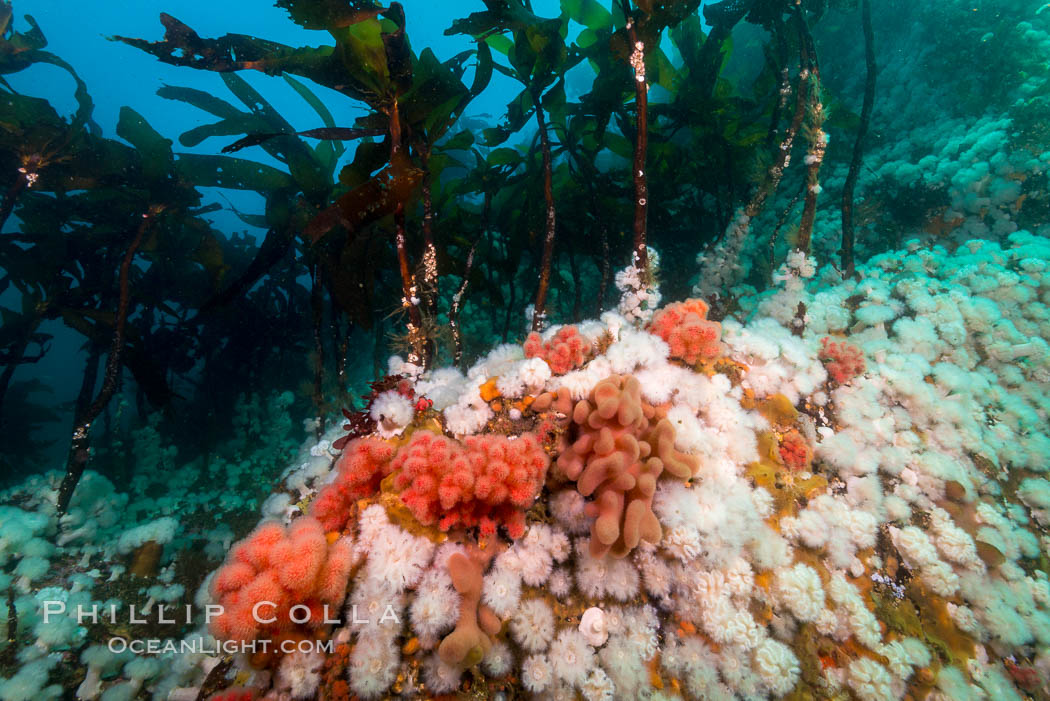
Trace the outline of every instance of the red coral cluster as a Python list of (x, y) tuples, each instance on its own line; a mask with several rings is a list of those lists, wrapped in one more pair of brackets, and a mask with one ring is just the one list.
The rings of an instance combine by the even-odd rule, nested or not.
[(343, 430), (348, 431), (347, 435), (338, 439), (332, 444), (334, 449), (341, 450), (350, 441), (370, 434), (376, 430), (376, 423), (370, 414), (372, 404), (378, 395), (389, 390), (394, 390), (412, 400), (415, 396), (414, 387), (410, 379), (402, 375), (388, 375), (370, 383), (370, 392), (366, 395), (361, 395), (366, 404), (361, 411), (353, 412), (343, 407), (342, 412), (347, 421), (343, 426)]
[(572, 325), (561, 327), (550, 340), (544, 343), (539, 333), (531, 332), (524, 343), (524, 350), (527, 358), (537, 357), (546, 361), (550, 367), (553, 374), (560, 375), (565, 373), (584, 364), (589, 347), (588, 343), (579, 333), (576, 327)]
[(310, 506), (310, 514), (320, 521), (326, 531), (342, 531), (350, 514), (350, 508), (354, 501), (374, 494), (379, 490), (380, 482), (391, 470), (390, 464), (394, 457), (395, 449), (389, 442), (373, 437), (357, 438), (347, 444), (335, 466), (337, 473), (336, 479), (321, 490)]
[(863, 373), (867, 366), (862, 352), (858, 347), (844, 341), (836, 342), (832, 341), (830, 337), (826, 337), (821, 340), (821, 347), (818, 357), (825, 363), (826, 369), (832, 380), (839, 384), (844, 384)]
[(351, 645), (344, 643), (336, 645), (334, 651), (326, 655), (323, 668), (321, 684), (318, 693), (318, 698), (328, 701), (350, 701), (351, 696), (347, 678), (347, 670), (350, 663)]
[(391, 466), (391, 471), (396, 472), (395, 486), (402, 490), (401, 499), (422, 524), (437, 526), (446, 531), (451, 528), (479, 526), (483, 534), (492, 536), (502, 524), (511, 538), (519, 538), (525, 531), (524, 508), (528, 507), (541, 489), (550, 462), (539, 440), (530, 432), (514, 439), (497, 435), (470, 436), (462, 443), (425, 431), (416, 431), (408, 444), (400, 449)]
[[(275, 522), (265, 522), (232, 548), (223, 567), (218, 570), (211, 584), (212, 597), (224, 609), (212, 622), (212, 632), (218, 639), (240, 641), (273, 638), (304, 628), (313, 629), (323, 624), (327, 607), (328, 618), (336, 617), (345, 595), (347, 582), (353, 562), (351, 543), (346, 537), (330, 543), (320, 522), (312, 517), (301, 517), (286, 528)], [(308, 619), (302, 624), (294, 623), (293, 618)]]
[(781, 459), (785, 466), (794, 471), (804, 471), (809, 469), (813, 458), (813, 450), (804, 437), (797, 429), (791, 428), (781, 435), (778, 450)]
[(712, 360), (718, 356), (721, 350), (720, 338), (721, 334), (721, 324), (707, 319), (708, 305), (700, 299), (690, 299), (685, 301), (668, 305), (654, 314), (649, 330), (669, 344), (671, 351), (671, 357), (678, 358), (691, 365), (703, 360)]
[(338, 474), (335, 481), (323, 488), (311, 504), (310, 513), (328, 532), (344, 530), (355, 501), (376, 494), (384, 477), (396, 472), (393, 485), (401, 491), (401, 499), (421, 523), (446, 529), (478, 526), (489, 536), (502, 524), (514, 539), (524, 532), (524, 516), (522, 509), (530, 504), (542, 487), (549, 461), (538, 437), (530, 433), (514, 439), (493, 435), (467, 437), (463, 443), (422, 430), (414, 433), (410, 441), (399, 449), (386, 441), (372, 437), (360, 438), (348, 443), (336, 466)]
[(250, 690), (238, 687), (234, 687), (214, 694), (210, 696), (208, 701), (253, 701), (254, 697), (254, 693)]
[(1005, 666), (1015, 684), (1028, 693), (1035, 694), (1041, 690), (1045, 699), (1047, 687), (1042, 678), (1040, 671), (1035, 666), (1019, 666), (1008, 658), (1003, 660)]

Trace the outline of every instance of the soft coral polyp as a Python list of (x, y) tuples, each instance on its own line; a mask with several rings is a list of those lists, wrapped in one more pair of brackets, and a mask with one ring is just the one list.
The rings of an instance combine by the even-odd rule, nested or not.
[(813, 458), (813, 450), (809, 445), (804, 436), (797, 430), (792, 428), (785, 432), (780, 439), (778, 451), (780, 457), (785, 466), (795, 471), (808, 471)]
[(866, 368), (866, 363), (863, 353), (860, 348), (845, 341), (833, 342), (830, 337), (826, 337), (821, 340), (821, 347), (818, 357), (825, 363), (827, 371), (833, 381), (839, 384), (844, 384), (863, 373)]
[(379, 483), (390, 471), (395, 449), (390, 443), (378, 438), (367, 437), (353, 440), (347, 444), (336, 465), (337, 475), (335, 481), (323, 488), (311, 504), (310, 513), (320, 521), (326, 531), (342, 531), (349, 516), (351, 504), (358, 499), (374, 495), (379, 489)]
[[(312, 517), (301, 517), (286, 528), (272, 521), (262, 524), (232, 549), (226, 563), (217, 573), (211, 585), (213, 597), (224, 609), (212, 622), (212, 631), (219, 639), (245, 641), (273, 637), (296, 627), (289, 615), (292, 606), (303, 605), (310, 610), (309, 621), (302, 625), (313, 629), (324, 622), (324, 606), (329, 606), (333, 614), (342, 603), (353, 559), (350, 539), (344, 538), (329, 542), (321, 523)], [(265, 603), (256, 611), (256, 605)]]
[(658, 311), (654, 316), (648, 330), (663, 339), (670, 347), (670, 355), (692, 365), (700, 361), (716, 359), (721, 350), (721, 324), (707, 319), (708, 305), (700, 299), (690, 299), (682, 302), (671, 304)]
[(525, 521), (523, 509), (530, 505), (542, 486), (550, 462), (538, 438), (532, 434), (525, 434), (515, 439), (494, 435), (467, 437), (463, 443), (425, 431), (417, 431), (392, 462), (392, 470), (396, 473), (395, 486), (403, 490), (400, 497), (418, 521), (426, 525), (436, 525), (443, 531), (456, 527), (479, 527), (483, 534), (492, 535), (501, 524), (513, 539), (524, 534)]
[(529, 334), (524, 344), (524, 350), (527, 358), (537, 357), (543, 359), (550, 367), (553, 374), (561, 375), (584, 364), (589, 347), (588, 342), (579, 333), (575, 326), (563, 326), (549, 341), (544, 342), (540, 334), (533, 332)]

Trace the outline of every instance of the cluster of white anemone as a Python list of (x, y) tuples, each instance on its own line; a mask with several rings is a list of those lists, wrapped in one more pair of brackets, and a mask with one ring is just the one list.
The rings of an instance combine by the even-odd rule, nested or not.
[[(468, 371), (434, 370), (415, 378), (416, 393), (433, 398), (455, 434), (482, 432), (490, 410), (480, 399), (480, 385), (492, 377), (512, 397), (565, 386), (579, 399), (609, 373), (633, 373), (647, 401), (669, 404), (679, 448), (701, 457), (700, 476), (690, 484), (661, 480), (653, 506), (663, 527), (662, 542), (642, 545), (624, 560), (589, 556), (589, 522), (581, 495), (566, 487), (549, 495), (550, 524), (537, 524), (491, 563), (484, 576), (482, 599), (503, 621), (504, 631), (480, 666), (493, 679), (513, 673), (537, 699), (671, 698), (670, 692), (653, 688), (649, 664), (658, 657), (660, 674), (677, 679), (688, 698), (777, 697), (794, 689), (802, 670), (793, 641), (803, 623), (841, 643), (851, 639), (872, 654), (822, 671), (823, 690), (849, 689), (861, 699), (901, 698), (916, 670), (929, 664), (933, 654), (925, 640), (886, 633), (858, 585), (861, 576), (889, 582), (872, 547), (883, 528), (907, 568), (935, 593), (962, 599), (948, 608), (958, 628), (978, 643), (978, 656), (964, 669), (944, 665), (934, 682), (942, 698), (1007, 692), (1002, 656), (1022, 653), (1045, 664), (1050, 643), (1050, 588), (1043, 573), (1019, 564), (1047, 550), (1029, 519), (1045, 517), (1050, 491), (1043, 477), (1050, 445), (1038, 428), (1046, 418), (1050, 356), (1045, 343), (1050, 295), (1050, 241), (1018, 232), (1006, 248), (978, 241), (955, 252), (917, 247), (876, 258), (861, 269), (863, 282), (841, 281), (829, 269), (815, 275), (812, 260), (797, 255), (785, 267), (778, 288), (743, 303), (750, 316), (723, 324), (728, 357), (748, 366), (737, 383), (722, 375), (704, 376), (670, 361), (667, 345), (613, 312), (578, 327), (585, 338), (611, 337), (606, 352), (562, 377), (536, 371), (516, 346), (499, 346)], [(348, 602), (360, 612), (393, 609), (399, 622), (353, 626), (341, 634), (356, 644), (349, 672), (352, 690), (363, 698), (379, 698), (399, 674), (415, 674), (398, 642), (415, 635), (422, 649), (421, 680), (435, 693), (455, 689), (463, 671), (444, 665), (433, 651), (457, 620), (459, 600), (443, 564), (454, 548), (403, 532), (374, 505), (361, 515), (359, 553), (363, 563)], [(758, 460), (758, 434), (770, 428), (761, 415), (740, 405), (745, 390), (760, 398), (779, 393), (815, 409), (801, 420), (822, 469), (836, 485), (772, 528), (772, 496), (744, 476), (748, 465)], [(822, 336), (844, 333), (865, 352), (868, 371), (845, 386), (830, 385), (817, 352)], [(1000, 483), (977, 468), (973, 454), (997, 466), (1030, 471), (1017, 503), (1002, 504)], [(973, 537), (939, 505), (948, 492), (970, 505), (981, 526)], [(586, 624), (556, 614), (557, 603), (591, 609)], [(976, 541), (992, 545), (1005, 556), (993, 567), (977, 557)], [(800, 329), (795, 315), (783, 312), (785, 298), (805, 302), (808, 312)], [(772, 620), (764, 624), (754, 617), (755, 603), (772, 608)], [(820, 555), (820, 569), (798, 557), (803, 550)], [(693, 621), (701, 634), (685, 633), (676, 622)], [(914, 527), (915, 514), (925, 514), (929, 527)], [(855, 309), (844, 309), (847, 297), (861, 300)]]
[[(1029, 564), (1048, 550), (1037, 524), (1048, 519), (1050, 488), (1043, 474), (1050, 463), (1050, 443), (1043, 430), (1049, 412), (1050, 240), (1018, 231), (1003, 245), (977, 240), (954, 251), (913, 245), (860, 266), (861, 281), (842, 281), (832, 268), (813, 272), (811, 259), (796, 257), (785, 266), (778, 288), (742, 302), (744, 317), (723, 322), (724, 353), (744, 367), (739, 377), (699, 374), (669, 359), (669, 346), (613, 311), (577, 327), (587, 341), (605, 338), (604, 352), (566, 375), (552, 376), (514, 345), (498, 346), (465, 373), (450, 368), (410, 373), (416, 394), (432, 399), (454, 435), (483, 432), (494, 411), (481, 398), (480, 386), (493, 377), (509, 399), (565, 386), (577, 400), (610, 374), (627, 373), (639, 378), (645, 400), (667, 405), (679, 449), (700, 457), (700, 473), (691, 484), (661, 480), (653, 506), (664, 530), (660, 543), (643, 544), (623, 560), (590, 557), (585, 499), (564, 486), (547, 496), (551, 523), (537, 524), (488, 565), (481, 598), (503, 621), (504, 631), (480, 665), (489, 678), (515, 677), (538, 698), (670, 698), (670, 691), (653, 688), (653, 665), (689, 698), (780, 697), (799, 684), (803, 667), (793, 646), (801, 626), (870, 651), (844, 666), (823, 668), (819, 683), (826, 692), (849, 689), (860, 698), (899, 698), (933, 652), (925, 640), (884, 632), (857, 579), (869, 576), (881, 587), (889, 580), (873, 547), (883, 531), (906, 568), (932, 592), (953, 599), (948, 611), (957, 628), (977, 642), (977, 654), (965, 668), (943, 665), (933, 681), (942, 698), (988, 695), (1011, 697), (1003, 657), (1021, 654), (1042, 669), (1050, 665), (1050, 586), (1044, 573)], [(435, 649), (457, 623), (460, 600), (444, 565), (458, 544), (437, 544), (401, 529), (375, 504), (355, 522), (357, 569), (347, 601), (349, 623), (334, 638), (354, 644), (348, 673), (352, 691), (363, 699), (382, 697), (399, 676), (419, 681), (436, 694), (457, 689), (464, 671), (443, 664)], [(746, 477), (768, 423), (757, 411), (743, 408), (745, 393), (759, 399), (781, 393), (806, 410), (799, 428), (815, 448), (818, 468), (835, 484), (773, 528), (773, 497)], [(306, 451), (284, 480), (292, 492), (268, 499), (264, 514), (288, 521), (332, 476), (334, 430)], [(174, 658), (157, 669), (128, 668), (122, 682), (191, 697), (217, 660), (201, 655)], [(309, 698), (321, 681), (317, 656), (291, 655), (269, 677), (238, 658), (237, 669), (275, 698)], [(831, 384), (817, 353), (825, 335), (845, 336), (865, 354), (868, 371), (845, 386)], [(114, 496), (111, 484), (97, 490), (89, 474), (65, 543), (91, 542), (108, 524), (103, 495)], [(49, 522), (6, 511), (1, 553), (37, 548)], [(146, 539), (178, 537), (163, 518), (122, 532), (111, 547), (129, 552)], [(97, 674), (83, 692), (88, 698), (128, 661), (91, 654)], [(405, 405), (391, 395), (380, 414), (407, 425)], [(1010, 470), (1026, 471), (1014, 498), (998, 480)], [(39, 575), (23, 558), (14, 579), (24, 589)], [(977, 528), (956, 521), (945, 502), (967, 508)], [(1002, 561), (981, 559), (978, 548), (994, 548)], [(402, 645), (418, 637), (420, 652), (406, 656)], [(803, 324), (786, 300), (805, 304)], [(30, 663), (47, 678), (46, 656)], [(698, 634), (679, 629), (680, 620), (695, 624)], [(29, 677), (17, 675), (4, 684), (24, 685)], [(753, 613), (764, 608), (773, 614), (767, 622)]]

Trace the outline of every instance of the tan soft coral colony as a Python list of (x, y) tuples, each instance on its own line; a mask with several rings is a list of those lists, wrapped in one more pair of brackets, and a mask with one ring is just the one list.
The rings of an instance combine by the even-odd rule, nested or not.
[(658, 478), (665, 470), (672, 476), (687, 482), (699, 469), (699, 458), (676, 451), (674, 426), (651, 405), (642, 400), (639, 381), (632, 376), (623, 377), (614, 375), (598, 383), (588, 398), (578, 402), (572, 411), (571, 444), (558, 456), (557, 467), (565, 477), (574, 481), (581, 495), (595, 499), (587, 505), (588, 515), (597, 517), (592, 529), (591, 552), (596, 558), (609, 552), (616, 557), (624, 557), (642, 540), (657, 544), (662, 536), (661, 526), (652, 510), (652, 502)]
[(477, 664), (492, 646), (492, 637), (499, 633), (502, 624), (491, 609), (481, 603), (484, 570), (494, 552), (490, 549), (486, 552), (474, 547), (467, 553), (455, 552), (448, 558), (447, 568), (455, 590), (461, 596), (459, 617), (455, 630), (443, 639), (437, 651), (443, 662), (451, 666), (465, 668)]

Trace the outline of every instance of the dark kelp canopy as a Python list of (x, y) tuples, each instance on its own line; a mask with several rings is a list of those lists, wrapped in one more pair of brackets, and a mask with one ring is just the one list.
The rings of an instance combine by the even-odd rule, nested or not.
[[(233, 32), (210, 40), (169, 14), (161, 14), (162, 40), (113, 37), (173, 65), (219, 72), (233, 99), (168, 84), (157, 93), (217, 117), (178, 136), (179, 145), (192, 148), (219, 138), (215, 154), (181, 153), (129, 106), (122, 111), (116, 133), (130, 145), (104, 138), (91, 120), (92, 102), (72, 67), (47, 51), (43, 33), (33, 19), (26, 34), (12, 29), (12, 7), (6, 6), (2, 73), (16, 73), (39, 61), (61, 66), (76, 78), (77, 111), (67, 122), (42, 99), (6, 92), (2, 158), (15, 175), (4, 188), (3, 219), (16, 212), (22, 233), (4, 237), (4, 284), (22, 291), (22, 313), (6, 310), (4, 392), (17, 365), (32, 362), (47, 341), (36, 330), (45, 319), (60, 319), (86, 338), (85, 409), (102, 359), (119, 356), (153, 406), (170, 409), (175, 377), (194, 385), (202, 375), (252, 382), (249, 357), (273, 357), (274, 345), (314, 350), (314, 402), (323, 402), (327, 371), (343, 372), (347, 334), (372, 328), (377, 314), (402, 316), (400, 339), (425, 366), (464, 344), (454, 321), (464, 304), (491, 317), (491, 326), (508, 339), (518, 308), (533, 300), (533, 326), (546, 316), (548, 288), (555, 292), (559, 315), (580, 319), (587, 298), (604, 307), (613, 269), (632, 258), (647, 276), (647, 241), (672, 254), (680, 246), (707, 246), (727, 227), (733, 209), (750, 201), (754, 212), (777, 187), (787, 148), (821, 100), (815, 78), (791, 77), (817, 60), (808, 54), (810, 25), (820, 22), (828, 3), (720, 2), (703, 7), (706, 35), (694, 1), (634, 4), (565, 2), (560, 17), (539, 17), (524, 3), (493, 2), (453, 23), (446, 33), (472, 36), (475, 48), (442, 61), (428, 48), (412, 50), (401, 4), (281, 2), (293, 22), (328, 34), (329, 44), (299, 48)], [(263, 213), (236, 212), (245, 223), (267, 230), (259, 243), (223, 237), (201, 218), (220, 204), (202, 205), (199, 187), (255, 191), (266, 201)], [(767, 31), (765, 68), (750, 84), (736, 86), (722, 72), (732, 51), (731, 30), (744, 21)], [(238, 73), (247, 69), (281, 77), (316, 113), (318, 127), (298, 131)], [(521, 87), (501, 122), (476, 130), (460, 117), (489, 84), (494, 71), (513, 78)], [(127, 325), (119, 354), (109, 347), (121, 320), (119, 268), (145, 215), (153, 217), (132, 254), (129, 270)], [(706, 234), (683, 236), (670, 207), (649, 211), (649, 201), (689, 206)], [(595, 74), (591, 90), (572, 102), (566, 98), (566, 75), (583, 63)], [(274, 337), (235, 340), (245, 317), (283, 321)], [(665, 263), (660, 274), (670, 285), (684, 286), (687, 273)], [(321, 100), (308, 82), (336, 91), (349, 99), (340, 105)], [(281, 269), (292, 275), (292, 287), (266, 295)], [(238, 157), (260, 148), (276, 167)], [(400, 287), (401, 308), (386, 307), (390, 286)], [(363, 105), (367, 113), (341, 125), (339, 115)], [(666, 98), (647, 105), (648, 86), (661, 86)], [(642, 63), (632, 66), (633, 44), (644, 46)], [(319, 329), (326, 313), (335, 335)], [(569, 24), (583, 29), (568, 40)]]

